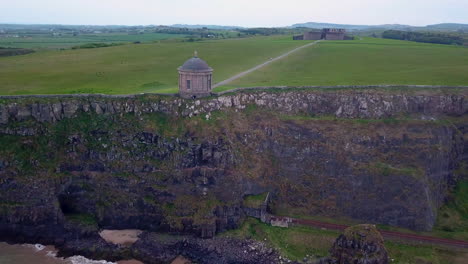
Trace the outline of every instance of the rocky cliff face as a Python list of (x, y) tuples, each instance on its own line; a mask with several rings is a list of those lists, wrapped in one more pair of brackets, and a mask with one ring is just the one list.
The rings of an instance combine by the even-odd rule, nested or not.
[(347, 90), (329, 91), (288, 90), (284, 91), (278, 90), (255, 92), (249, 91), (241, 93), (227, 94), (217, 97), (199, 100), (186, 100), (173, 97), (164, 97), (152, 95), (130, 96), (79, 95), (73, 96), (18, 96), (0, 97), (4, 101), (0, 106), (0, 124), (7, 124), (13, 120), (24, 120), (31, 118), (40, 122), (55, 122), (64, 118), (69, 118), (80, 112), (94, 112), (98, 114), (117, 114), (132, 113), (137, 114), (160, 112), (175, 116), (190, 117), (198, 115), (209, 115), (214, 111), (230, 109), (243, 109), (250, 105), (254, 105), (281, 112), (294, 114), (301, 113), (320, 115), (333, 115), (339, 118), (367, 118), (378, 119), (390, 117), (400, 114), (415, 114), (422, 118), (434, 118), (439, 115), (463, 115), (468, 109), (468, 103), (466, 99), (466, 91), (453, 89), (447, 91), (413, 90), (406, 88), (410, 91), (390, 92), (384, 90), (356, 91)]
[[(3, 235), (28, 240), (41, 238), (51, 242), (59, 232), (78, 232), (78, 236), (91, 234), (94, 228), (137, 228), (161, 232), (195, 234), (202, 237), (210, 237), (219, 232), (237, 227), (245, 216), (242, 209), (243, 196), (268, 191), (275, 195), (273, 209), (278, 212), (296, 212), (354, 218), (369, 222), (380, 223), (428, 231), (434, 223), (438, 208), (443, 202), (450, 186), (457, 180), (452, 172), (466, 157), (466, 146), (462, 126), (468, 107), (467, 92), (457, 90), (441, 92), (428, 91), (400, 92), (382, 90), (354, 92), (346, 90), (338, 91), (291, 90), (279, 92), (247, 92), (193, 101), (171, 97), (153, 96), (109, 97), (99, 96), (2, 98), (0, 104), (0, 230)], [(90, 227), (77, 231), (73, 227), (78, 224)]]

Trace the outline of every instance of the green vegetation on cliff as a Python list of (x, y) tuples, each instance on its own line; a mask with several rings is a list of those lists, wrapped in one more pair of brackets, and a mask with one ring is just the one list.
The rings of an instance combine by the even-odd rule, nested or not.
[(244, 206), (251, 208), (259, 208), (264, 202), (266, 198), (267, 194), (268, 193), (261, 193), (263, 194), (253, 195), (249, 195), (245, 197), (243, 202)]
[[(221, 236), (229, 236), (253, 239), (266, 242), (271, 246), (277, 249), (285, 256), (293, 260), (301, 261), (305, 258), (309, 260), (315, 260), (329, 255), (329, 250), (340, 233), (339, 231), (321, 229), (303, 226), (296, 226), (288, 228), (274, 227), (265, 224), (256, 219), (248, 218), (240, 228), (236, 230), (223, 233)], [(407, 264), (418, 263), (449, 264), (462, 264), (462, 258), (467, 255), (462, 251), (454, 251), (441, 247), (429, 245), (417, 245), (393, 241), (385, 241), (385, 246), (388, 251), (390, 259), (394, 259), (391, 263)]]
[(336, 238), (339, 234), (339, 232), (330, 230), (323, 230), (302, 226), (297, 226), (290, 228), (275, 227), (262, 223), (258, 220), (249, 217), (240, 228), (236, 230), (226, 232), (220, 235), (227, 236), (231, 236), (243, 238), (248, 238), (266, 242), (271, 246), (279, 250), (285, 256), (293, 260), (301, 260), (308, 255), (314, 258), (320, 258), (328, 255), (328, 250), (331, 246)]
[(2, 135), (0, 138), (0, 155), (12, 159), (18, 167), (22, 170), (22, 174), (25, 175), (32, 174), (39, 164), (43, 165), (44, 167), (51, 168), (49, 165), (55, 162), (54, 156), (50, 151), (48, 144), (48, 139), (40, 136), (32, 136)]
[(435, 233), (445, 237), (453, 238), (458, 239), (468, 240), (468, 180), (461, 180), (456, 187), (454, 192), (451, 197), (448, 203), (441, 208), (438, 213), (438, 220), (434, 229)]

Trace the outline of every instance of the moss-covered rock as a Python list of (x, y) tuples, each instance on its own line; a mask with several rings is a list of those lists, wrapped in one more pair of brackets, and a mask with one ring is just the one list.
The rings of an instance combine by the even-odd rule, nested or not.
[(328, 263), (333, 264), (343, 264), (347, 263), (362, 264), (388, 264), (388, 254), (384, 244), (383, 238), (374, 225), (364, 224), (350, 227), (345, 230), (343, 234), (338, 237), (330, 251), (330, 258), (328, 259)]

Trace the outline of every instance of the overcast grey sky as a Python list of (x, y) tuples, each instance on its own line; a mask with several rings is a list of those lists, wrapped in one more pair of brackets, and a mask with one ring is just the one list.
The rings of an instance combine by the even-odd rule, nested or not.
[(107, 25), (115, 24), (122, 25), (138, 25), (201, 24), (234, 25), (251, 27), (258, 26), (287, 26), (295, 23), (310, 22), (321, 22), (355, 24), (388, 24), (392, 23), (418, 25), (422, 25), (449, 22), (458, 23), (468, 23), (468, 0), (287, 0), (283, 1), (271, 0), (72, 0), (0, 0), (0, 23), (80, 24)]

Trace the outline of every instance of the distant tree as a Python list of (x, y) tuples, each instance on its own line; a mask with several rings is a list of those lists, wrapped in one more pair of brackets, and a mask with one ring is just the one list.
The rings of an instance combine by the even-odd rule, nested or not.
[(383, 32), (382, 36), (383, 38), (392, 39), (403, 40), (429, 43), (444, 44), (453, 45), (451, 44), (459, 45), (463, 45), (464, 40), (461, 36), (444, 33), (420, 32), (413, 32), (394, 30), (388, 30)]

